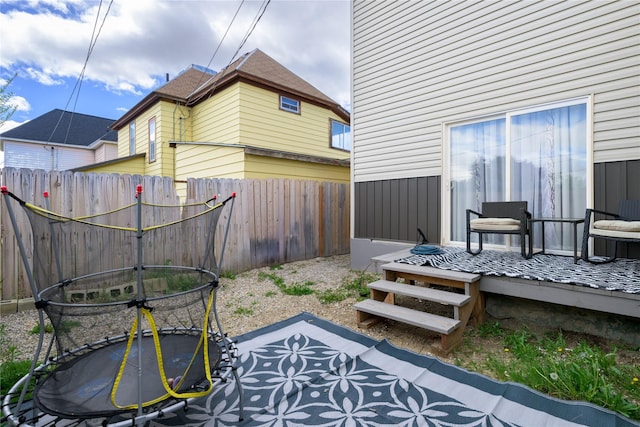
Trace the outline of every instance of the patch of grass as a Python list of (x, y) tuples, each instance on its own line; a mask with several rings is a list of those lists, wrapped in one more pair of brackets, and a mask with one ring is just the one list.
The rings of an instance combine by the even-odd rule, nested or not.
[(342, 289), (336, 289), (334, 290), (327, 290), (319, 292), (316, 295), (319, 300), (322, 304), (327, 304), (334, 303), (342, 301), (346, 299), (350, 296), (350, 293)]
[(480, 325), (478, 329), (479, 336), (484, 338), (491, 337), (500, 337), (504, 336), (505, 332), (498, 321), (492, 322), (486, 322)]
[(310, 287), (314, 285), (314, 282), (310, 281), (307, 281), (303, 283), (294, 283), (290, 285), (283, 285), (279, 287), (282, 292), (287, 295), (297, 296), (310, 295), (314, 293), (314, 290)]
[[(341, 283), (337, 288), (329, 290), (319, 291), (312, 289), (314, 281), (307, 281), (303, 283), (294, 283), (290, 285), (286, 284), (284, 279), (275, 272), (266, 272), (262, 271), (258, 273), (258, 281), (269, 280), (279, 288), (281, 292), (287, 295), (300, 296), (315, 294), (322, 304), (327, 304), (342, 301), (350, 297), (354, 297), (359, 300), (363, 299), (369, 296), (369, 291), (367, 284), (378, 279), (379, 275), (366, 272), (358, 272), (354, 278), (352, 275), (344, 278)], [(281, 269), (281, 266), (270, 267), (270, 271)]]
[(327, 290), (317, 293), (317, 296), (322, 304), (326, 304), (338, 302), (342, 301), (350, 297), (354, 297), (358, 300), (361, 300), (369, 296), (369, 289), (367, 288), (367, 284), (379, 279), (379, 275), (366, 272), (358, 272), (356, 277), (345, 277), (337, 288), (332, 290)]
[(239, 307), (234, 310), (234, 314), (241, 315), (245, 315), (250, 316), (248, 315), (253, 315), (254, 311), (252, 310), (254, 309), (242, 307)]
[(236, 274), (230, 271), (224, 271), (220, 273), (220, 278), (230, 279), (231, 280), (235, 280), (237, 276), (236, 275)]
[(272, 297), (276, 295), (276, 292), (274, 291), (269, 291), (265, 292), (264, 296), (267, 297)]
[(174, 275), (168, 274), (164, 277), (166, 281), (168, 293), (174, 293), (188, 291), (199, 285), (198, 279), (192, 275), (184, 274), (178, 275)]
[(11, 387), (21, 378), (28, 373), (31, 365), (31, 360), (17, 360), (17, 347), (10, 342), (6, 332), (6, 325), (0, 323), (0, 395), (5, 396)]
[(455, 361), (465, 368), (480, 371), (484, 370), (497, 379), (521, 383), (539, 391), (561, 399), (587, 401), (620, 413), (635, 420), (640, 420), (640, 369), (636, 366), (617, 363), (615, 350), (607, 352), (597, 346), (581, 341), (569, 349), (562, 331), (539, 337), (526, 329), (506, 332), (497, 325), (491, 324), (484, 327), (480, 327), (477, 333), (481, 336), (492, 337), (501, 336), (504, 348), (503, 354), (493, 354), (485, 355), (483, 364), (476, 359), (466, 363), (461, 357)]
[[(29, 332), (30, 334), (34, 334), (35, 335), (40, 334), (40, 324), (36, 324)], [(53, 333), (54, 331), (53, 325), (49, 323), (46, 323), (44, 328), (44, 332), (47, 333)]]
[[(78, 321), (64, 321), (59, 325), (59, 330), (62, 332), (68, 332), (72, 329), (76, 327), (81, 327), (82, 323)], [(46, 328), (45, 331), (47, 331)]]
[(7, 361), (0, 364), (0, 395), (5, 396), (16, 382), (29, 373), (29, 370), (31, 366), (31, 361), (27, 360), (10, 360), (12, 361)]
[(258, 273), (258, 279), (259, 281), (268, 280), (272, 281), (276, 286), (280, 287), (285, 285), (285, 282), (283, 278), (279, 276), (275, 273), (270, 273), (262, 272), (262, 271)]

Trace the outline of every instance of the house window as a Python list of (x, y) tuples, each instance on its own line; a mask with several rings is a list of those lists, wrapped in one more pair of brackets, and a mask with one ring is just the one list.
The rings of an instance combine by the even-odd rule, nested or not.
[(148, 131), (149, 129), (149, 163), (156, 161), (156, 122), (155, 117), (149, 120)]
[(129, 125), (129, 155), (134, 155), (135, 153), (135, 121), (131, 121)]
[[(491, 201), (526, 200), (530, 211), (534, 217), (579, 218), (584, 216), (588, 193), (587, 180), (587, 100), (583, 99), (553, 105), (509, 112), (497, 117), (447, 126), (448, 152), (448, 183), (450, 216), (450, 241), (466, 242), (466, 208), (480, 212), (482, 202)], [(545, 226), (545, 245), (548, 250), (567, 251), (572, 249), (572, 230), (559, 224)], [(490, 243), (503, 244), (509, 241), (503, 236), (491, 236)], [(540, 229), (534, 231), (534, 245), (541, 247)], [(518, 238), (511, 238), (510, 245), (518, 245)]]
[(289, 98), (284, 96), (280, 96), (280, 109), (286, 111), (298, 114), (300, 113), (300, 102), (297, 100)]
[(350, 126), (346, 124), (337, 121), (331, 120), (331, 136), (330, 147), (350, 151), (351, 149), (351, 141)]

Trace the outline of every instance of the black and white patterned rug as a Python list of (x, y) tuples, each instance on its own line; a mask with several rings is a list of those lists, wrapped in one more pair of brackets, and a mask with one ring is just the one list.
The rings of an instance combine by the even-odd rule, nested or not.
[(519, 253), (487, 250), (483, 250), (480, 254), (474, 256), (466, 252), (463, 248), (451, 247), (443, 247), (444, 254), (436, 255), (411, 255), (394, 261), (401, 263), (429, 266), (448, 270), (480, 274), (487, 276), (500, 276), (569, 284), (634, 294), (640, 294), (640, 260), (619, 258), (609, 264), (595, 264), (580, 260), (575, 265), (572, 257), (542, 254), (535, 255), (530, 259), (523, 258)]
[(208, 396), (191, 405), (188, 410), (169, 414), (151, 423), (151, 427), (182, 426), (198, 427), (247, 426), (322, 426), (326, 427), (389, 426), (544, 427), (610, 426), (631, 427), (640, 425), (620, 415), (589, 403), (566, 401), (553, 398), (516, 383), (499, 382), (443, 362), (435, 358), (397, 348), (386, 341), (379, 341), (307, 313), (302, 314), (238, 337), (240, 356), (238, 370), (244, 390), (244, 421), (238, 422), (239, 402), (234, 380), (222, 384)]

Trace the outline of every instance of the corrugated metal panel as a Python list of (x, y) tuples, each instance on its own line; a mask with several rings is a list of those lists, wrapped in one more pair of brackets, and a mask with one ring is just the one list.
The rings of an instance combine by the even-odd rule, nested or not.
[(414, 176), (441, 175), (442, 123), (504, 112), (509, 110), (594, 94), (594, 161), (640, 158), (639, 91), (640, 4), (636, 2), (489, 2), (380, 2), (369, 0), (354, 0), (353, 10), (354, 106), (353, 116), (354, 160), (353, 178), (355, 182)]
[(396, 240), (414, 242), (418, 239), (417, 227), (421, 229), (426, 235), (428, 240), (433, 243), (440, 243), (440, 220), (441, 186), (440, 177), (413, 178), (354, 183), (354, 201), (360, 208), (356, 210), (356, 216), (354, 224), (354, 237), (387, 240)]

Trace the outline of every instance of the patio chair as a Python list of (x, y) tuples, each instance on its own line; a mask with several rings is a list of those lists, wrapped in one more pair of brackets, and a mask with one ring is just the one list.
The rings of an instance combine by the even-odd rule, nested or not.
[[(595, 209), (586, 209), (584, 230), (581, 256), (583, 260), (593, 263), (605, 263), (613, 261), (617, 255), (617, 242), (632, 243), (640, 243), (640, 200), (624, 200), (620, 202), (618, 213), (613, 213)], [(609, 256), (603, 259), (589, 258), (588, 249), (589, 238), (599, 239), (603, 239), (609, 242), (610, 246)], [(595, 214), (603, 215), (606, 219), (595, 220)]]
[[(520, 236), (521, 253), (524, 258), (531, 258), (532, 254), (532, 234), (530, 224), (531, 214), (527, 209), (527, 201), (512, 201), (508, 202), (486, 202), (482, 203), (482, 213), (469, 209), (466, 210), (466, 226), (467, 230), (466, 239), (467, 252), (473, 255), (479, 254), (483, 248), (483, 236), (486, 234), (511, 234)], [(477, 233), (479, 237), (479, 245), (476, 251), (471, 249), (471, 233)], [(473, 220), (472, 216), (477, 216)]]

